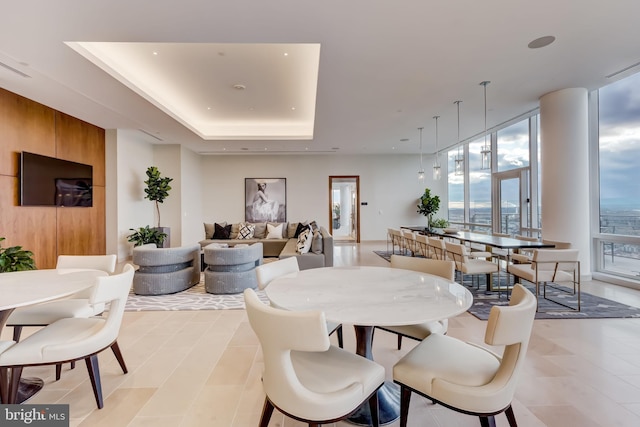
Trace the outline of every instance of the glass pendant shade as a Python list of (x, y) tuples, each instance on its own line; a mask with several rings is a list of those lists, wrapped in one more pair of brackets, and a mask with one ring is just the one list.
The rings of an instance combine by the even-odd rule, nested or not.
[(417, 129), (419, 129), (420, 141), (420, 168), (418, 172), (418, 178), (419, 182), (423, 182), (425, 178), (425, 174), (423, 165), (422, 140), (422, 132), (423, 128), (421, 127)]
[(441, 178), (441, 168), (439, 162), (438, 139), (438, 120), (439, 116), (434, 116), (435, 122), (435, 127), (436, 147), (436, 151), (435, 160), (433, 168), (433, 179), (437, 181)]
[[(457, 154), (454, 160), (454, 175), (464, 175), (464, 157), (460, 150), (460, 146), (459, 144)], [(457, 105), (457, 129), (458, 143), (460, 143), (460, 103), (463, 102), (458, 100), (453, 103)]]
[(481, 169), (491, 169), (491, 148), (489, 144), (487, 144), (487, 101), (486, 88), (490, 81), (484, 81), (480, 83), (484, 88), (484, 134), (485, 142), (483, 147), (481, 150), (481, 159), (482, 163), (481, 165)]

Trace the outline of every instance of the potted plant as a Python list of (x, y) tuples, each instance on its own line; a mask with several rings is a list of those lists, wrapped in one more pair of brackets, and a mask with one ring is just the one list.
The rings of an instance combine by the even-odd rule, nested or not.
[(160, 172), (156, 166), (150, 166), (146, 172), (148, 179), (144, 182), (147, 186), (144, 190), (146, 195), (144, 196), (155, 203), (158, 221), (157, 224), (157, 228), (160, 232), (165, 234), (166, 240), (162, 240), (167, 247), (169, 245), (169, 241), (168, 237), (169, 233), (169, 227), (160, 227), (160, 213), (159, 204), (163, 202), (168, 196), (171, 189), (170, 183), (174, 179), (167, 177), (162, 177)]
[(168, 235), (157, 228), (150, 228), (147, 224), (147, 226), (136, 229), (129, 229), (134, 232), (128, 236), (128, 241), (134, 243), (134, 246), (139, 246), (150, 243), (154, 243), (157, 247), (161, 247), (164, 241), (167, 236)]
[(428, 229), (431, 229), (433, 224), (432, 219), (432, 215), (438, 211), (440, 203), (440, 199), (438, 195), (431, 196), (429, 188), (425, 188), (424, 194), (420, 197), (420, 204), (417, 205), (417, 212), (427, 217), (428, 221)]
[[(4, 248), (0, 245), (0, 273), (17, 271), (34, 270), (36, 267), (32, 252), (27, 250), (23, 250), (21, 246), (15, 246)], [(0, 241), (5, 241), (5, 237), (0, 237)]]

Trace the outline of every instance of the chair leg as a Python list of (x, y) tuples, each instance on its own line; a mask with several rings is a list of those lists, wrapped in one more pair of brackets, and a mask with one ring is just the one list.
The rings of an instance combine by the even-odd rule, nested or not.
[(21, 326), (14, 326), (13, 331), (13, 341), (18, 342), (19, 342), (21, 334), (23, 327)]
[(274, 406), (273, 405), (269, 400), (268, 398), (265, 398), (265, 403), (264, 401), (263, 409), (259, 425), (259, 427), (267, 427), (269, 423), (271, 417), (274, 410)]
[(85, 358), (86, 365), (89, 375), (93, 389), (94, 394), (97, 405), (99, 409), (103, 409), (103, 400), (101, 386), (100, 375), (99, 371), (98, 358), (96, 354), (95, 354)]
[(402, 337), (403, 339), (402, 335), (398, 335), (397, 340), (397, 349), (400, 350), (401, 350), (402, 342)]
[(128, 371), (124, 360), (116, 340), (112, 345), (111, 348), (121, 368), (125, 374), (129, 372)]
[(408, 415), (410, 401), (412, 390), (405, 386), (401, 386), (401, 390), (400, 413), (400, 427), (407, 427)]
[(70, 369), (75, 369), (75, 361), (71, 361), (73, 362), (70, 362)]
[(343, 332), (342, 325), (340, 325), (336, 330), (337, 337), (338, 341), (339, 348), (343, 348)]
[(481, 427), (496, 427), (495, 418), (494, 416), (480, 416), (480, 421)]
[(508, 420), (509, 424), (510, 427), (517, 427), (517, 423), (515, 417), (512, 406), (510, 404), (509, 407), (505, 409), (505, 414)]
[(6, 403), (11, 404), (17, 404), (17, 399), (20, 380), (22, 373), (23, 367), (21, 366), (19, 367), (14, 367), (6, 371), (3, 375), (7, 377), (6, 379), (8, 387), (7, 394)]
[(9, 379), (8, 368), (4, 367), (0, 367), (0, 403), (7, 404), (8, 400), (8, 383)]
[(56, 381), (60, 380), (61, 376), (62, 365), (63, 364), (59, 363), (57, 364), (56, 365), (56, 373), (55, 375)]
[(373, 427), (379, 427), (379, 404), (377, 391), (372, 394), (372, 395), (369, 400), (369, 406), (371, 417), (371, 422)]

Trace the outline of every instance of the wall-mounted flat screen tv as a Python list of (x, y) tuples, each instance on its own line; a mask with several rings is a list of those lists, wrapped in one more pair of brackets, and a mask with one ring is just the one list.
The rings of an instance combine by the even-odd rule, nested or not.
[(29, 206), (92, 207), (92, 178), (93, 166), (45, 156), (27, 152), (22, 152), (20, 158), (20, 205)]

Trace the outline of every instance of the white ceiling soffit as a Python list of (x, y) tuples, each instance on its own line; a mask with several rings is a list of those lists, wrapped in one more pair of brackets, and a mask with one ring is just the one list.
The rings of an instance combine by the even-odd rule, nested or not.
[(118, 42), (66, 42), (71, 48), (205, 140), (308, 140), (313, 138), (320, 49), (320, 44), (310, 43), (249, 44), (245, 43), (140, 43)]

